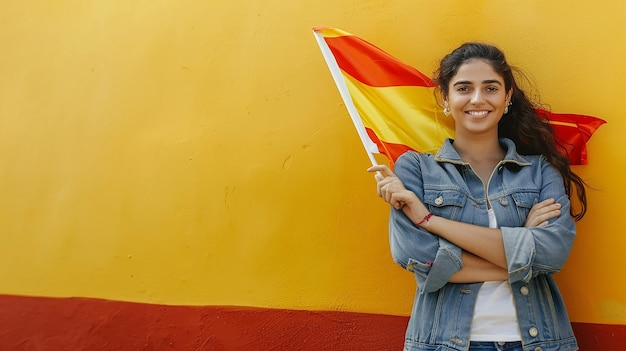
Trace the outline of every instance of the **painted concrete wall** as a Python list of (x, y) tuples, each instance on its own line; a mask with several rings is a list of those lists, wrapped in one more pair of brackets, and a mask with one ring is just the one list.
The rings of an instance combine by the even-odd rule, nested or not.
[(626, 324), (622, 255), (626, 242), (620, 223), (626, 190), (621, 184), (626, 161), (623, 151), (625, 123), (621, 112), (626, 56), (626, 40), (622, 25), (626, 4), (615, 1), (521, 1), (323, 0), (315, 2), (253, 1), (126, 1), (31, 0), (4, 4), (0, 16), (0, 207), (0, 295), (30, 297), (76, 297), (164, 305), (199, 306), (241, 306), (291, 310), (360, 312), (378, 315), (408, 316), (415, 286), (412, 277), (391, 262), (387, 244), (387, 208), (374, 194), (374, 179), (365, 171), (369, 163), (316, 45), (310, 28), (320, 25), (339, 27), (372, 42), (424, 72), (431, 72), (440, 56), (467, 39), (489, 41), (503, 48), (511, 62), (530, 73), (542, 98), (556, 112), (588, 114), (608, 121), (589, 142), (589, 164), (575, 169), (595, 190), (588, 191), (590, 211), (581, 223), (572, 258), (558, 278), (574, 322), (617, 325)]

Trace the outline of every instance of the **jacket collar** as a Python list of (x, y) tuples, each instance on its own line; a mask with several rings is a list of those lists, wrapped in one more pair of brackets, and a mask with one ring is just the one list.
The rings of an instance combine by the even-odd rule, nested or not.
[[(506, 150), (506, 154), (502, 162), (503, 163), (513, 163), (522, 166), (527, 166), (532, 164), (527, 159), (517, 153), (515, 143), (511, 140), (507, 138), (500, 138), (499, 141), (500, 145)], [(453, 146), (453, 139), (447, 138), (444, 143), (435, 156), (435, 160), (439, 162), (447, 162), (457, 164), (466, 164), (462, 160)]]

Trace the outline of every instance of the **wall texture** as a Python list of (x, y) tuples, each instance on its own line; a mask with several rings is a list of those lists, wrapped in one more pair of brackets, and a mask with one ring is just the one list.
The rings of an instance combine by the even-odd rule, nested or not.
[(335, 26), (360, 36), (426, 73), (433, 71), (438, 58), (465, 40), (489, 41), (503, 48), (511, 62), (528, 72), (543, 100), (556, 112), (593, 115), (608, 121), (589, 142), (589, 164), (575, 169), (596, 190), (589, 190), (590, 213), (579, 224), (579, 234), (571, 259), (558, 278), (584, 351), (625, 346), (626, 304), (621, 256), (626, 240), (618, 226), (623, 211), (618, 201), (626, 196), (621, 177), (626, 167), (622, 140), (626, 123), (621, 115), (626, 56), (622, 22), (626, 5), (615, 1), (524, 1), (322, 0), (315, 2), (254, 1), (250, 0), (212, 1), (29, 0), (4, 4), (0, 16), (0, 256), (0, 344), (11, 350), (120, 350), (119, 344), (136, 350), (325, 349), (399, 349), (415, 286), (411, 276), (392, 263), (387, 246), (387, 207), (375, 196), (373, 178), (365, 170), (369, 164), (310, 30), (317, 25)]

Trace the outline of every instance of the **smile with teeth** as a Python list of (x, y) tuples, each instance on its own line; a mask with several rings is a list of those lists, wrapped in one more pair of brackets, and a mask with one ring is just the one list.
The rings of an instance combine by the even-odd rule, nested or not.
[(486, 115), (490, 112), (486, 110), (481, 110), (483, 111), (467, 111), (466, 113), (472, 116), (477, 117), (481, 117)]

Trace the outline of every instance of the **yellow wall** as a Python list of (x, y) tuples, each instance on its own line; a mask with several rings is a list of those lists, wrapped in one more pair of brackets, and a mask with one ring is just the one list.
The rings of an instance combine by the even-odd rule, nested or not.
[(429, 74), (440, 56), (467, 39), (489, 41), (506, 50), (510, 61), (531, 73), (544, 100), (556, 111), (594, 115), (608, 121), (589, 142), (589, 165), (575, 169), (597, 190), (589, 193), (590, 211), (582, 223), (572, 259), (559, 277), (574, 321), (626, 324), (622, 254), (626, 241), (619, 220), (624, 216), (620, 200), (626, 196), (622, 181), (626, 160), (623, 151), (624, 120), (621, 114), (626, 68), (626, 43), (622, 23), (626, 5), (616, 1), (528, 1), (322, 0), (315, 2), (264, 0), (211, 1), (31, 0), (5, 3), (0, 14), (0, 236), (0, 293), (42, 296), (79, 296), (166, 304), (233, 305), (409, 314), (414, 287), (411, 276), (392, 263), (387, 248), (387, 207), (375, 196), (373, 178), (365, 170), (369, 164), (311, 33), (311, 26), (336, 26), (364, 38)]

